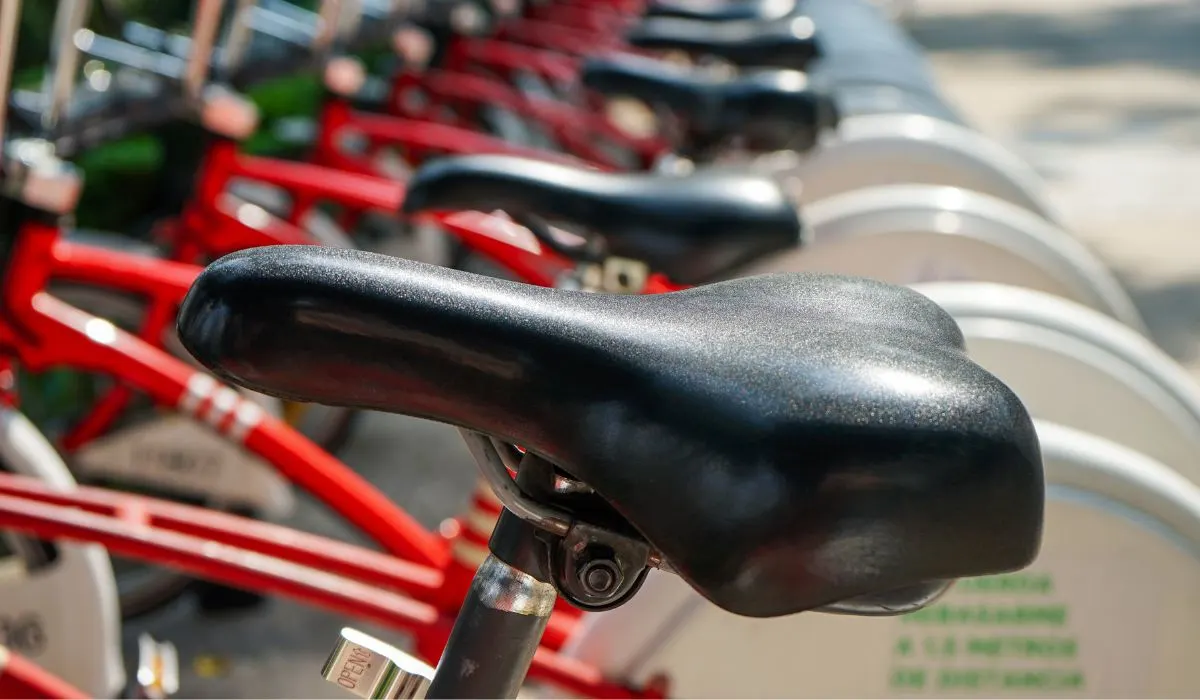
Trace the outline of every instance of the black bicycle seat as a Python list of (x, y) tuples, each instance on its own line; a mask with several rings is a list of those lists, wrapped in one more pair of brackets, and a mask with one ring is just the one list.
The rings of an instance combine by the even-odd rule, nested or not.
[(682, 177), (637, 173), (609, 173), (511, 156), (470, 155), (441, 158), (420, 167), (408, 181), (403, 211), (409, 214), (425, 211), (467, 209), (487, 212), (501, 210), (515, 216), (529, 215), (601, 234), (611, 254), (640, 260), (678, 282), (695, 284), (746, 261), (799, 244), (802, 228), (794, 204), (776, 181), (760, 174), (704, 170)]
[(716, 22), (670, 17), (654, 17), (643, 20), (629, 30), (625, 37), (629, 44), (636, 47), (655, 50), (677, 50), (693, 54), (715, 56), (741, 67), (769, 67), (803, 69), (815, 58), (820, 57), (819, 42), (809, 18), (800, 16), (765, 22), (749, 20)]
[(228, 381), (284, 399), (395, 412), (462, 426), (522, 446), (593, 487), (698, 592), (729, 612), (759, 617), (776, 616), (934, 581), (1012, 570), (1029, 564), (1039, 547), (1044, 491), (1039, 447), (1029, 414), (1010, 389), (967, 357), (959, 328), (941, 308), (912, 290), (863, 279), (805, 274), (780, 274), (739, 279), (662, 295), (603, 295), (531, 286), (357, 250), (282, 245), (243, 251), (219, 259), (198, 276), (177, 317), (180, 340), (199, 362)]
[(754, 151), (794, 150), (803, 151), (813, 148), (824, 130), (837, 127), (838, 110), (832, 98), (823, 92), (811, 89), (805, 74), (791, 70), (765, 70), (748, 72), (729, 78), (701, 70), (674, 65), (646, 57), (615, 54), (587, 59), (581, 66), (580, 81), (585, 86), (607, 96), (629, 96), (670, 112), (684, 123), (690, 139), (709, 143), (734, 136), (744, 137), (746, 149)]
[(742, 20), (773, 20), (791, 14), (796, 8), (796, 0), (718, 0), (714, 2), (697, 3), (693, 0), (651, 0), (647, 5), (644, 13), (645, 17), (672, 17), (713, 22), (724, 22)]

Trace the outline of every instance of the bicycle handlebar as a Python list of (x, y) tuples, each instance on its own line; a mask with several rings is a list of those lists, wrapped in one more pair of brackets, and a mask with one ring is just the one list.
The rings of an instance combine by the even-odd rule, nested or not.
[[(120, 39), (103, 36), (82, 27), (92, 0), (64, 0), (56, 16), (56, 41), (49, 89), (40, 94), (27, 91), (9, 92), (8, 110), (0, 110), (0, 135), (15, 116), (23, 133), (41, 132), (57, 144), (61, 157), (177, 119), (195, 105), (212, 69), (239, 89), (295, 72), (307, 62), (328, 54), (338, 43), (350, 48), (368, 41), (382, 41), (400, 19), (423, 20), (435, 25), (449, 21), (443, 16), (456, 2), (452, 0), (323, 0), (319, 13), (305, 10), (284, 0), (239, 0), (221, 46), (214, 45), (221, 18), (221, 0), (197, 0), (193, 17), (193, 36), (178, 35), (137, 22), (123, 22)], [(94, 88), (87, 83), (77, 86), (80, 53), (129, 70), (114, 71), (113, 83)], [(0, 40), (0, 72), (5, 72), (5, 52), (12, 53), (13, 40)], [(262, 35), (276, 42), (250, 44), (251, 35)], [(9, 0), (0, 0), (6, 12), (12, 12)]]
[(95, 34), (89, 30), (78, 33), (76, 42), (80, 51), (87, 56), (172, 80), (179, 80), (184, 77), (188, 64), (186, 60), (178, 56), (153, 50), (124, 41)]

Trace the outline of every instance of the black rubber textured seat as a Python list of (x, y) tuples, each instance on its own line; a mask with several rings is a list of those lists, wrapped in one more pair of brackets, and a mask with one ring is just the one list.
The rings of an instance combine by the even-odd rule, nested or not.
[(837, 127), (838, 111), (832, 98), (820, 91), (811, 89), (805, 74), (789, 70), (772, 70), (745, 72), (732, 79), (699, 70), (686, 68), (645, 57), (629, 55), (611, 55), (587, 59), (580, 68), (580, 82), (587, 87), (608, 96), (627, 96), (670, 111), (686, 125), (690, 137), (712, 142), (738, 135), (746, 139), (746, 148), (753, 151), (796, 150), (803, 151), (814, 148), (822, 131)]
[(796, 8), (796, 0), (724, 0), (720, 2), (706, 3), (689, 2), (685, 0), (652, 0), (647, 3), (644, 15), (648, 17), (673, 17), (713, 22), (724, 22), (742, 20), (756, 20), (765, 21), (777, 19), (793, 12)]
[(776, 616), (926, 582), (1012, 570), (1029, 564), (1039, 547), (1044, 491), (1039, 448), (1029, 415), (1010, 389), (966, 357), (961, 333), (946, 312), (912, 290), (861, 279), (796, 274), (760, 276), (653, 296), (600, 295), (536, 287), (354, 250), (282, 246), (241, 251), (216, 261), (198, 278), (180, 309), (180, 340), (202, 364), (237, 384), (278, 397), (402, 413), (466, 427), (524, 446), (594, 487), (700, 593), (726, 610), (749, 616)]
[(408, 181), (404, 212), (465, 209), (487, 211), (502, 210), (514, 215), (533, 214), (548, 220), (583, 226), (603, 236), (612, 254), (642, 260), (679, 283), (701, 282), (746, 261), (799, 244), (802, 231), (795, 205), (777, 182), (765, 175), (703, 171), (684, 177), (636, 173), (608, 173), (516, 157), (479, 155), (440, 158), (421, 167)]
[(750, 20), (740, 20), (717, 22), (671, 17), (652, 17), (642, 21), (626, 32), (625, 39), (632, 46), (654, 50), (675, 50), (719, 57), (741, 67), (779, 68), (804, 69), (823, 53), (812, 23), (807, 17), (790, 17), (766, 22)]

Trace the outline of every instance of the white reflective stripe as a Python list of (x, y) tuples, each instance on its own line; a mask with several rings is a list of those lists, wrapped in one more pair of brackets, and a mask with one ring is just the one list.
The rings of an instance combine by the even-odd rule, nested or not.
[(264, 412), (255, 402), (242, 400), (236, 408), (233, 421), (228, 430), (228, 437), (241, 444), (250, 432), (261, 422)]
[(465, 524), (467, 528), (476, 534), (484, 536), (490, 536), (498, 520), (498, 516), (478, 510), (473, 509), (467, 513), (465, 520)]
[(197, 416), (201, 406), (211, 395), (218, 385), (215, 379), (209, 375), (198, 371), (189, 378), (185, 390), (178, 403), (179, 410), (187, 415)]
[(225, 421), (240, 403), (240, 398), (235, 390), (225, 386), (220, 386), (216, 391), (203, 418), (214, 428), (219, 431), (223, 430)]
[(476, 568), (482, 564), (486, 559), (490, 552), (486, 547), (477, 546), (462, 539), (457, 539), (452, 546), (452, 553), (454, 560), (469, 567)]
[(481, 478), (476, 481), (475, 494), (487, 502), (493, 503), (498, 507), (503, 507), (502, 502), (497, 498), (489, 484)]
[(9, 653), (8, 649), (4, 646), (0, 644), (0, 674), (1, 676), (8, 663), (9, 657)]
[(220, 384), (211, 376), (201, 371), (191, 376), (177, 406), (180, 412), (202, 420), (218, 431), (225, 434), (237, 443), (242, 443), (250, 432), (261, 422), (265, 412), (256, 402), (244, 400), (235, 389)]

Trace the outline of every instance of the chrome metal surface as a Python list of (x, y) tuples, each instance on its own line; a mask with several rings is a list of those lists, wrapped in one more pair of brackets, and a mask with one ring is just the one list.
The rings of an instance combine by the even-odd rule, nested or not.
[(142, 697), (157, 700), (172, 696), (179, 691), (179, 679), (178, 656), (175, 646), (168, 642), (158, 642), (146, 632), (138, 637), (138, 665), (136, 675), (136, 683)]
[(472, 586), (480, 602), (491, 609), (519, 614), (545, 617), (550, 615), (553, 609), (557, 594), (553, 585), (539, 580), (530, 575), (507, 564), (490, 554), (477, 571)]
[(343, 628), (334, 647), (322, 668), (321, 675), (326, 680), (361, 698), (411, 699), (424, 697), (435, 670), (404, 651), (353, 628)]
[(570, 525), (569, 518), (526, 497), (511, 478), (499, 453), (488, 437), (466, 429), (460, 429), (463, 438), (480, 468), (485, 479), (492, 488), (497, 497), (510, 512), (542, 529), (560, 536), (564, 535), (569, 531)]

